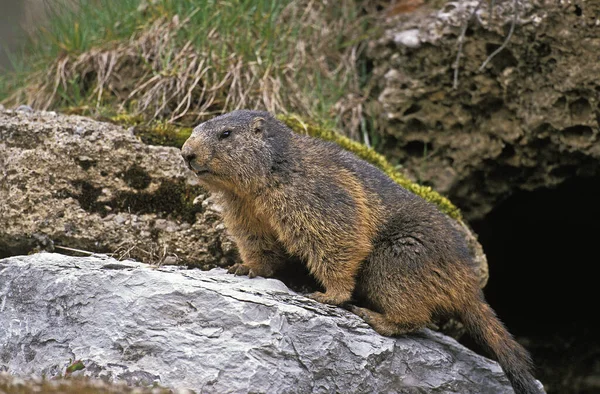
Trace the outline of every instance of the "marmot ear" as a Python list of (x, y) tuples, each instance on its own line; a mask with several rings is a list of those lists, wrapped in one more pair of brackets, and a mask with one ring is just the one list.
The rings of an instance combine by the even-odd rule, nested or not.
[(263, 127), (265, 120), (265, 119), (261, 117), (257, 117), (253, 119), (251, 125), (251, 130), (256, 133), (262, 132), (263, 131)]

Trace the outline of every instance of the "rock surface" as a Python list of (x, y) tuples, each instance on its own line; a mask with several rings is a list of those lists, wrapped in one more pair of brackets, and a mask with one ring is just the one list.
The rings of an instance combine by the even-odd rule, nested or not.
[(63, 116), (51, 112), (7, 111), (0, 114), (0, 257), (27, 253), (37, 249), (53, 250), (55, 245), (95, 252), (114, 253), (120, 257), (131, 257), (141, 261), (203, 266), (226, 265), (235, 254), (232, 242), (227, 237), (217, 208), (197, 184), (194, 175), (186, 170), (178, 149), (143, 144), (131, 132), (117, 126), (77, 116)]
[(395, 339), (380, 336), (354, 315), (342, 309), (317, 303), (289, 290), (279, 280), (258, 278), (252, 280), (227, 274), (221, 268), (207, 272), (176, 267), (153, 268), (133, 261), (119, 261), (103, 256), (80, 258), (48, 253), (0, 259), (0, 369), (16, 375), (44, 375), (52, 377), (64, 372), (69, 359), (81, 359), (86, 367), (79, 373), (112, 381), (125, 381), (133, 385), (150, 385), (157, 383), (165, 387), (193, 389), (197, 392), (331, 393), (335, 392), (468, 393), (512, 393), (508, 382), (497, 364), (468, 350), (449, 338), (428, 330)]
[[(383, 139), (382, 148), (386, 155), (403, 163), (411, 175), (449, 197), (461, 209), (468, 220), (480, 219), (501, 201), (516, 191), (555, 186), (570, 177), (600, 174), (600, 60), (600, 2), (526, 0), (494, 2), (494, 17), (490, 18), (489, 2), (474, 0), (458, 0), (445, 3), (431, 2), (414, 12), (391, 17), (384, 21), (385, 33), (370, 43), (368, 56), (373, 64), (373, 83), (377, 86), (374, 110)], [(479, 3), (480, 5), (469, 24), (459, 64), (458, 87), (454, 90), (454, 65), (458, 49), (457, 40), (464, 25)], [(482, 71), (478, 70), (486, 58), (502, 44), (510, 29), (515, 14), (514, 3), (517, 17), (514, 32), (507, 46)]]

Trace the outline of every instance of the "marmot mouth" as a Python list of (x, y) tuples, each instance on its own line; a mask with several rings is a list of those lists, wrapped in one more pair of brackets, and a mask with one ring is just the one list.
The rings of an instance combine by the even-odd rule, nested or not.
[(197, 175), (201, 175), (206, 174), (210, 172), (208, 168), (197, 163), (198, 162), (192, 161), (188, 163), (188, 164), (191, 170)]

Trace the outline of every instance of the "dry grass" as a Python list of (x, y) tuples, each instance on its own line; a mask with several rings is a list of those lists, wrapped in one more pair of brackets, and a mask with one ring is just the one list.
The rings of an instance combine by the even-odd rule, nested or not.
[[(11, 105), (26, 103), (38, 109), (61, 109), (69, 107), (72, 112), (96, 113), (104, 111), (140, 114), (147, 120), (162, 119), (182, 125), (191, 125), (222, 112), (241, 108), (262, 109), (277, 113), (298, 113), (319, 121), (335, 119), (332, 125), (341, 126), (352, 138), (362, 138), (364, 92), (361, 87), (358, 68), (363, 41), (366, 36), (367, 16), (361, 16), (361, 2), (341, 0), (334, 5), (310, 0), (269, 2), (271, 10), (245, 9), (245, 19), (239, 19), (235, 6), (245, 2), (233, 1), (219, 2), (219, 7), (206, 8), (192, 7), (189, 1), (164, 0), (138, 8), (139, 19), (146, 21), (128, 38), (93, 46), (82, 51), (62, 51), (48, 66), (29, 75), (27, 84), (12, 92), (5, 102)], [(77, 41), (77, 47), (86, 46)]]
[(169, 248), (166, 244), (160, 245), (153, 243), (148, 243), (147, 240), (137, 239), (135, 241), (127, 242), (122, 242), (111, 255), (114, 258), (120, 261), (131, 259), (148, 263), (155, 267), (159, 267), (170, 261), (175, 262), (179, 260), (176, 255), (168, 251)]

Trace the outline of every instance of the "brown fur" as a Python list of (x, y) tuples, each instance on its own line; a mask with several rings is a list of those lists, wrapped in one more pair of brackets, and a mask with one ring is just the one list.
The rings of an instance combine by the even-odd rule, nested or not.
[(232, 267), (230, 272), (240, 275), (272, 277), (290, 256), (301, 259), (326, 291), (311, 294), (315, 300), (336, 305), (354, 302), (360, 305), (349, 307), (382, 335), (400, 335), (417, 330), (444, 316), (454, 316), (463, 321), (469, 332), (495, 355), (518, 393), (540, 393), (533, 378), (528, 353), (511, 337), (483, 298), (474, 272), (469, 267), (471, 258), (464, 240), (434, 206), (397, 185), (382, 172), (333, 144), (296, 134), (266, 112), (235, 111), (199, 125), (182, 148), (182, 154), (190, 167), (208, 189), (220, 195), (226, 226), (237, 242), (243, 262)]

